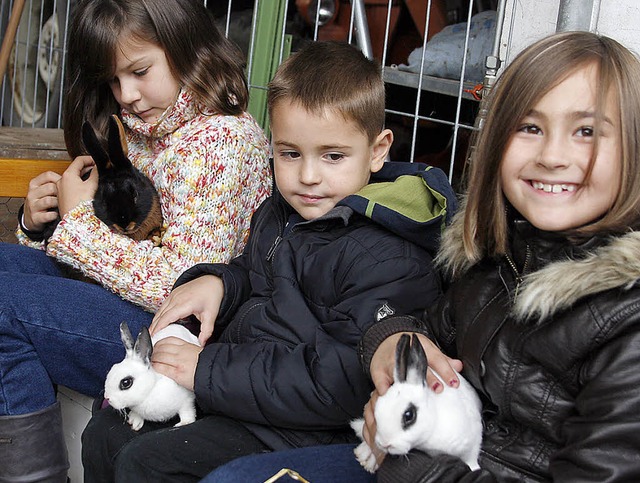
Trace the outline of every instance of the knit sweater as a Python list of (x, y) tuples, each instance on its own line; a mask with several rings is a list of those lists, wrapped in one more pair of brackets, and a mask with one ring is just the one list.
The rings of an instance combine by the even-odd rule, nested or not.
[[(150, 241), (136, 242), (122, 235), (114, 233), (96, 217), (91, 200), (82, 202), (64, 216), (46, 246), (47, 254), (77, 269), (122, 297), (150, 311), (156, 310), (168, 294), (177, 277), (188, 268), (200, 262), (227, 262), (242, 252), (247, 239), (251, 214), (270, 193), (271, 179), (268, 163), (268, 142), (262, 130), (248, 113), (237, 116), (211, 115), (202, 112), (189, 93), (183, 90), (174, 105), (170, 107), (156, 124), (148, 124), (123, 109), (121, 115), (125, 125), (130, 157), (133, 164), (150, 179), (159, 193), (164, 223), (161, 247)], [(17, 236), (21, 244), (44, 248), (42, 244), (34, 243), (18, 228)]]

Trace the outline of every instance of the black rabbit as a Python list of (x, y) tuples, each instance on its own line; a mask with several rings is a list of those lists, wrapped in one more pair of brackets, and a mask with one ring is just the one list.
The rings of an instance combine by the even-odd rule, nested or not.
[[(95, 162), (99, 175), (98, 186), (93, 202), (95, 215), (113, 231), (127, 236), (136, 241), (151, 239), (159, 245), (163, 221), (158, 194), (150, 180), (137, 169), (133, 165), (127, 156), (128, 151), (122, 123), (117, 116), (112, 115), (109, 120), (109, 127), (107, 141), (108, 152), (105, 151), (90, 123), (84, 122), (82, 129), (82, 137), (85, 147)], [(60, 220), (59, 218), (45, 227), (44, 239), (48, 241)]]
[[(92, 126), (87, 122), (83, 123), (82, 136), (85, 147), (95, 162), (99, 175), (98, 186), (93, 202), (95, 214), (102, 221), (114, 232), (123, 234), (136, 241), (151, 239), (155, 245), (160, 245), (163, 221), (158, 194), (150, 180), (132, 165), (127, 156), (128, 150), (123, 126), (117, 116), (113, 115), (109, 120), (109, 126), (107, 142), (108, 152), (104, 150)], [(57, 263), (65, 277), (92, 283), (96, 282), (92, 279), (87, 277), (79, 271), (63, 263)], [(60, 221), (60, 217), (48, 224), (43, 231), (43, 238), (46, 244)], [(86, 173), (82, 178), (86, 180), (90, 173)]]
[(108, 154), (104, 151), (91, 125), (85, 121), (83, 125), (83, 142), (96, 163), (99, 176), (98, 186), (93, 203), (96, 216), (109, 226), (112, 231), (123, 234), (137, 241), (159, 236), (163, 221), (158, 194), (150, 180), (137, 169), (133, 165), (126, 155), (128, 151), (123, 127), (117, 116), (113, 115), (109, 120), (108, 145)]

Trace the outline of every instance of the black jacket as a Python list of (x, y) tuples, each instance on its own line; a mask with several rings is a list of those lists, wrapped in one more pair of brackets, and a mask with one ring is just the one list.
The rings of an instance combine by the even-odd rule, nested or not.
[[(459, 459), (444, 456), (432, 457), (416, 452), (409, 459), (387, 458), (380, 471), (378, 481), (543, 481), (578, 482), (640, 481), (640, 286), (640, 232), (631, 232), (620, 237), (596, 238), (575, 245), (556, 235), (539, 232), (524, 221), (513, 224), (512, 256), (494, 260), (484, 260), (468, 269), (450, 288), (438, 307), (422, 324), (408, 318), (387, 319), (387, 333), (419, 326), (438, 341), (445, 352), (464, 360), (464, 374), (484, 399), (484, 436), (480, 461), (481, 470), (472, 473)], [(460, 228), (457, 220), (443, 237), (443, 254), (448, 262), (465, 259), (462, 249)], [(363, 342), (363, 358), (368, 361), (377, 341), (376, 332), (382, 325), (368, 332)]]
[(310, 221), (298, 220), (278, 192), (263, 203), (253, 217), (248, 244), (243, 254), (228, 264), (197, 265), (181, 276), (177, 285), (206, 273), (221, 276), (225, 291), (212, 342), (200, 353), (195, 380), (197, 403), (205, 412), (221, 414), (241, 421), (265, 443), (275, 449), (355, 440), (347, 422), (361, 415), (372, 388), (358, 361), (357, 346), (364, 332), (378, 320), (391, 314), (418, 314), (425, 301), (433, 301), (441, 295), (441, 284), (431, 262), (441, 231), (455, 206), (453, 193), (442, 171), (411, 163), (385, 163), (384, 167), (360, 193), (348, 197), (323, 217)]

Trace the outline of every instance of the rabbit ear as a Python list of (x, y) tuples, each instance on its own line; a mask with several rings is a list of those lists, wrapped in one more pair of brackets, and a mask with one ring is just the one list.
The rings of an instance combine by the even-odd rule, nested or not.
[(398, 342), (396, 349), (396, 363), (394, 373), (394, 380), (397, 382), (407, 382), (411, 384), (416, 384), (426, 385), (426, 373), (428, 365), (426, 355), (418, 338), (414, 333), (411, 338), (408, 334), (403, 334)]
[(125, 348), (127, 357), (133, 356), (135, 343), (130, 331), (126, 322), (122, 321), (120, 325), (120, 329), (121, 339)]
[(405, 382), (407, 375), (407, 368), (409, 360), (409, 346), (410, 336), (407, 334), (403, 334), (400, 338), (397, 344), (395, 357), (396, 361), (394, 372), (394, 382)]
[(128, 148), (124, 128), (121, 121), (116, 115), (112, 115), (109, 119), (109, 124), (108, 147), (110, 159), (114, 166), (119, 167), (130, 167), (131, 163), (127, 156), (128, 156)]
[(138, 336), (135, 344), (134, 351), (135, 356), (144, 362), (148, 367), (150, 364), (151, 357), (152, 351), (152, 345), (150, 335), (147, 327), (143, 326)]
[(82, 127), (82, 139), (85, 147), (95, 162), (98, 169), (99, 174), (110, 168), (111, 164), (108, 155), (102, 146), (93, 128), (89, 122), (85, 121)]
[(418, 385), (419, 384), (426, 385), (426, 377), (428, 366), (428, 361), (426, 355), (417, 335), (413, 333), (412, 338), (412, 343), (409, 352), (409, 360), (407, 374), (407, 381), (412, 384)]

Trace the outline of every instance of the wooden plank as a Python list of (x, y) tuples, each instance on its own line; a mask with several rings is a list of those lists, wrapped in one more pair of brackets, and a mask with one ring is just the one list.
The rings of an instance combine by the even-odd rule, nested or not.
[(23, 197), (27, 195), (29, 181), (42, 172), (50, 170), (62, 174), (71, 161), (65, 147), (62, 129), (30, 128), (0, 127), (0, 197)]
[(25, 197), (27, 193), (29, 181), (39, 174), (45, 171), (53, 171), (62, 174), (71, 161), (64, 160), (30, 159), (0, 158), (0, 197)]
[(0, 158), (0, 196), (10, 198), (24, 198), (27, 194), (30, 181), (44, 171), (54, 171), (57, 173), (62, 174), (69, 164), (71, 162), (57, 159), (28, 159)]
[(0, 158), (39, 159), (52, 159), (69, 160), (69, 156), (66, 150), (62, 129), (30, 128), (0, 127)]

